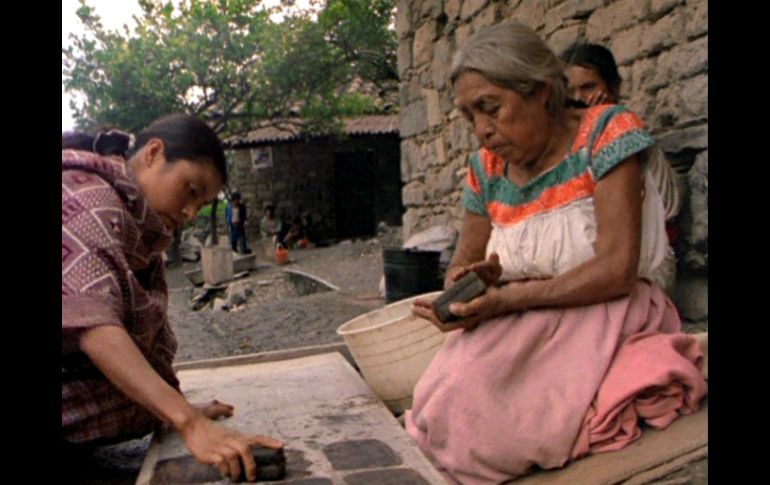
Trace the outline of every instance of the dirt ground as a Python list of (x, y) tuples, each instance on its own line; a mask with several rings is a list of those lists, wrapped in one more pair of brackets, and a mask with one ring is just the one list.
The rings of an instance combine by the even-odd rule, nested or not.
[[(180, 346), (175, 360), (179, 362), (322, 344), (342, 340), (336, 333), (337, 327), (355, 317), (385, 304), (378, 291), (382, 270), (382, 240), (378, 238), (367, 241), (346, 242), (332, 247), (296, 250), (290, 252), (290, 263), (281, 267), (268, 262), (258, 250), (258, 269), (236, 282), (251, 289), (253, 293), (245, 303), (229, 311), (203, 309), (196, 312), (190, 308), (189, 299), (199, 290), (193, 289), (183, 272), (198, 267), (197, 263), (186, 263), (182, 268), (169, 271), (170, 295), (169, 316)], [(340, 289), (301, 296), (283, 270), (296, 270), (311, 274)]]
[[(382, 247), (401, 246), (399, 231), (392, 229), (376, 238), (342, 243), (328, 247), (291, 251), (289, 264), (279, 267), (271, 262), (258, 243), (251, 244), (257, 254), (258, 268), (234, 282), (253, 291), (247, 300), (229, 311), (213, 310), (208, 306), (197, 311), (192, 309), (191, 299), (203, 291), (191, 285), (184, 272), (199, 268), (199, 263), (187, 263), (168, 271), (170, 293), (169, 314), (179, 345), (176, 361), (182, 362), (322, 344), (342, 341), (335, 329), (350, 319), (384, 305), (385, 301), (379, 295), (379, 284), (383, 273)], [(134, 484), (150, 440), (146, 438), (97, 449), (83, 460), (78, 484)], [(708, 483), (708, 460), (704, 459), (655, 483), (659, 485), (695, 484), (704, 485)], [(312, 275), (336, 286), (340, 290), (301, 295), (286, 276), (284, 270), (298, 270)], [(704, 328), (701, 324), (690, 328), (690, 332)]]

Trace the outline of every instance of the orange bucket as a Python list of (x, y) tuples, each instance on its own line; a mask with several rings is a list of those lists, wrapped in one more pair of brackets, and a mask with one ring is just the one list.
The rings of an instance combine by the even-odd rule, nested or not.
[(289, 258), (289, 251), (285, 248), (281, 246), (276, 247), (275, 258), (278, 265), (282, 265), (287, 263)]

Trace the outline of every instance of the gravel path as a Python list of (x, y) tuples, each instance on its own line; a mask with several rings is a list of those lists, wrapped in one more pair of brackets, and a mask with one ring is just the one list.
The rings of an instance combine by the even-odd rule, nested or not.
[[(268, 265), (251, 272), (248, 276), (233, 283), (252, 291), (246, 302), (229, 311), (213, 310), (208, 307), (194, 312), (190, 307), (190, 297), (201, 291), (192, 288), (184, 275), (185, 270), (197, 268), (195, 263), (169, 271), (170, 295), (169, 317), (179, 344), (176, 361), (180, 362), (315, 345), (341, 341), (335, 331), (340, 325), (353, 318), (385, 304), (378, 294), (379, 281), (382, 275), (382, 244), (376, 239), (369, 241), (361, 241), (329, 247), (292, 251), (290, 263), (284, 266)], [(295, 270), (310, 274), (340, 289), (302, 296), (284, 270)]]

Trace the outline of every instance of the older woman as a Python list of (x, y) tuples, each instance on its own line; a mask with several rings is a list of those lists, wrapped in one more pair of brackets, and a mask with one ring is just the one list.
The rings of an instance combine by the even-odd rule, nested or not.
[(442, 324), (425, 301), (416, 303), (413, 311), (451, 333), (416, 387), (413, 408), (406, 415), (406, 429), (449, 479), (461, 483), (498, 483), (526, 473), (531, 467), (554, 468), (587, 453), (621, 448), (639, 436), (638, 419), (665, 428), (680, 413), (693, 412), (707, 389), (699, 371), (703, 354), (695, 338), (679, 333), (681, 323), (671, 302), (651, 277), (663, 260), (666, 244), (663, 221), (643, 216), (660, 199), (642, 197), (642, 173), (638, 156), (654, 143), (637, 116), (619, 105), (592, 106), (580, 120), (564, 114), (565, 84), (560, 62), (535, 33), (519, 23), (497, 24), (475, 33), (455, 58), (451, 73), (456, 105), (472, 125), (482, 149), (471, 157), (463, 199), (466, 210), (457, 250), (447, 272), (447, 287), (469, 271), (476, 271), (489, 286), (485, 294), (465, 304), (454, 304), (449, 309), (461, 319), (454, 324)]

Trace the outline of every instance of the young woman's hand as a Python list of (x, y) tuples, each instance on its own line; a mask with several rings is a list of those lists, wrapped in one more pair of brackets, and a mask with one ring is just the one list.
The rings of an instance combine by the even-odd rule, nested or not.
[(215, 399), (207, 403), (194, 406), (201, 411), (207, 418), (215, 420), (221, 417), (230, 417), (233, 415), (234, 407)]
[(588, 98), (585, 103), (590, 106), (594, 106), (602, 104), (606, 104), (609, 103), (609, 94), (601, 89), (596, 89)]
[(234, 481), (240, 480), (242, 468), (247, 481), (254, 482), (257, 478), (257, 467), (250, 448), (253, 445), (279, 449), (283, 447), (283, 442), (270, 437), (257, 435), (253, 436), (247, 436), (237, 431), (229, 429), (214, 422), (201, 411), (195, 416), (178, 429), (188, 448), (195, 458), (201, 462), (217, 467), (223, 477), (227, 477)]
[(238, 481), (243, 468), (247, 480), (254, 481), (257, 473), (256, 464), (249, 448), (253, 443), (272, 448), (281, 448), (284, 444), (270, 437), (262, 436), (249, 437), (220, 425), (211, 419), (232, 415), (233, 407), (215, 400), (203, 406), (194, 406), (177, 390), (168, 383), (154, 370), (124, 328), (112, 325), (100, 325), (89, 329), (81, 335), (79, 344), (81, 349), (119, 390), (175, 429), (180, 433), (193, 456), (202, 463), (216, 466), (223, 475)]

